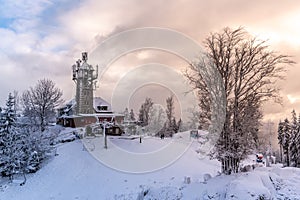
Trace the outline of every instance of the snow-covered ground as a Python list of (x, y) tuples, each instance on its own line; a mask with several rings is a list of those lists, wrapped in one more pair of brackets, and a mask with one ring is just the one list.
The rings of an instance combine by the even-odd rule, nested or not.
[[(138, 137), (130, 137), (109, 136), (108, 149), (103, 148), (103, 137), (89, 138), (59, 145), (57, 151), (58, 155), (53, 158), (35, 174), (30, 174), (25, 185), (20, 187), (17, 182), (9, 184), (3, 179), (0, 189), (0, 200), (33, 200), (37, 199), (46, 200), (64, 200), (68, 199), (89, 200), (115, 199), (142, 200), (184, 199), (188, 200), (215, 199), (300, 199), (300, 169), (292, 168), (282, 168), (275, 166), (269, 168), (261, 167), (250, 172), (227, 176), (218, 174), (221, 165), (216, 161), (200, 157), (196, 152), (199, 142), (187, 139), (188, 132), (180, 134), (172, 139), (167, 138), (163, 140), (157, 138), (147, 137), (143, 138), (141, 144)], [(156, 160), (151, 160), (151, 156), (147, 157), (148, 154), (159, 155), (155, 153), (163, 151), (173, 145), (178, 146), (183, 144), (181, 156), (177, 157), (169, 154), (172, 162), (146, 173), (139, 171), (135, 173), (122, 172), (118, 170), (118, 164), (124, 162), (124, 166), (131, 167), (136, 165), (144, 167), (139, 156), (146, 156), (149, 160), (145, 161), (150, 165)], [(121, 150), (137, 156), (137, 160), (118, 154)], [(119, 162), (106, 163), (108, 158)], [(166, 150), (160, 157), (168, 156)], [(110, 168), (109, 164), (117, 164)], [(125, 162), (134, 162), (129, 164)]]

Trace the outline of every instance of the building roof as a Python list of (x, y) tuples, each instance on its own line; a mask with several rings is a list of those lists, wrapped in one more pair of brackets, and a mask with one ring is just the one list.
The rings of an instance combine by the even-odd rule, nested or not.
[[(111, 105), (106, 101), (100, 97), (94, 97), (93, 104), (94, 110), (97, 112), (112, 112)], [(107, 106), (107, 110), (101, 110), (100, 107), (103, 106)]]
[[(102, 98), (100, 97), (94, 97), (93, 102), (93, 107), (96, 113), (112, 113), (112, 109), (110, 104)], [(58, 109), (62, 110), (66, 113), (67, 113), (72, 109), (75, 107), (76, 103), (75, 99), (70, 99), (72, 100), (67, 101), (59, 108)], [(103, 110), (103, 106), (104, 107), (108, 108), (105, 110)]]

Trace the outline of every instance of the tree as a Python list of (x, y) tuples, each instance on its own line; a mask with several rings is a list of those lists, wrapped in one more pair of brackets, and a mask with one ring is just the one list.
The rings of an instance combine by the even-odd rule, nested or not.
[[(188, 129), (196, 129), (200, 128), (201, 129), (205, 127), (205, 128), (209, 127), (204, 125), (204, 120), (202, 124), (201, 115), (201, 114), (198, 108), (197, 110), (197, 107), (192, 107), (194, 108), (189, 108), (188, 107), (187, 112), (191, 114), (190, 115), (188, 118), (189, 119), (187, 123)], [(204, 119), (203, 117), (202, 119)]]
[[(8, 97), (4, 111), (1, 116), (0, 127), (0, 139), (1, 143), (0, 154), (0, 171), (3, 176), (8, 176), (13, 181), (13, 175), (21, 173), (25, 176), (25, 172), (27, 168), (29, 155), (28, 154), (28, 148), (30, 148), (26, 141), (27, 139), (26, 134), (23, 133), (18, 124), (17, 120), (15, 104), (15, 97), (10, 93)], [(25, 184), (26, 179), (24, 179)]]
[(297, 120), (297, 116), (295, 110), (293, 110), (292, 113), (292, 118), (290, 128), (292, 129), (290, 130), (291, 136), (290, 153), (291, 162), (292, 166), (297, 167), (299, 163), (300, 165), (300, 160), (299, 155), (300, 157), (299, 140), (298, 142), (299, 134), (299, 125)]
[(24, 92), (22, 96), (22, 99), (24, 107), (24, 116), (28, 117), (32, 122), (36, 122), (42, 132), (44, 131), (46, 126), (55, 116), (55, 110), (62, 102), (62, 91), (56, 87), (54, 82), (48, 79), (40, 79), (34, 87), (30, 87), (30, 89)]
[(280, 55), (272, 51), (270, 51), (266, 41), (262, 41), (252, 37), (242, 28), (235, 29), (225, 28), (219, 33), (212, 33), (205, 41), (208, 61), (200, 58), (197, 62), (191, 63), (185, 72), (185, 76), (196, 91), (199, 98), (199, 106), (202, 113), (206, 114), (208, 119), (211, 117), (212, 102), (210, 96), (210, 92), (204, 80), (208, 77), (202, 77), (203, 68), (209, 65), (214, 65), (220, 73), (225, 91), (226, 105), (226, 111), (225, 122), (218, 142), (216, 146), (214, 155), (222, 164), (222, 172), (226, 174), (239, 171), (239, 162), (243, 159), (250, 153), (257, 136), (259, 121), (262, 116), (260, 109), (262, 104), (269, 99), (273, 99), (277, 102), (280, 100), (278, 90), (274, 83), (283, 77), (285, 69), (285, 65), (295, 63), (285, 55)]
[(159, 131), (161, 131), (163, 127), (166, 120), (166, 114), (161, 105), (155, 104), (151, 107), (149, 114), (149, 122), (147, 128), (146, 126), (146, 131), (152, 134), (157, 135)]
[(135, 115), (133, 110), (132, 108), (129, 114), (130, 118), (131, 121), (135, 121)]
[(124, 115), (124, 119), (125, 121), (129, 121), (130, 118), (128, 108), (125, 108)]
[(0, 128), (0, 134), (1, 132), (0, 139), (1, 143), (0, 148), (1, 155), (0, 160), (0, 170), (2, 175), (8, 176), (11, 178), (13, 174), (15, 166), (13, 154), (14, 154), (14, 144), (15, 140), (14, 136), (16, 135), (15, 125), (16, 117), (14, 109), (14, 99), (10, 92), (8, 99), (6, 103), (6, 107), (1, 115)]
[(152, 99), (147, 97), (145, 100), (145, 101), (141, 106), (140, 110), (139, 111), (139, 121), (140, 121), (142, 126), (147, 126), (149, 121), (149, 114), (150, 110), (153, 105), (153, 103)]
[(295, 141), (298, 154), (298, 158), (297, 160), (296, 167), (300, 167), (300, 115), (299, 115), (297, 123), (298, 127), (297, 128), (297, 133), (294, 139)]
[(51, 144), (54, 138), (50, 133), (44, 135), (39, 132), (35, 132), (32, 128), (30, 124), (24, 124), (16, 114), (16, 105), (15, 96), (9, 94), (5, 109), (0, 114), (0, 172), (2, 176), (8, 176), (13, 181), (13, 174), (20, 174), (24, 176), (24, 181), (21, 185), (25, 184), (26, 180), (25, 174), (31, 172), (37, 171), (40, 167), (41, 162), (45, 159), (54, 148)]
[(291, 129), (289, 120), (286, 118), (283, 123), (283, 152), (285, 156), (285, 162), (287, 166), (290, 166), (290, 151), (291, 135)]
[(172, 121), (174, 117), (174, 98), (172, 94), (170, 97), (167, 97), (166, 102), (166, 110), (167, 120), (166, 124), (167, 122), (167, 127), (172, 127)]
[(182, 120), (181, 117), (177, 123), (177, 132), (181, 132), (183, 130), (182, 127)]
[(283, 122), (280, 121), (278, 125), (278, 143), (280, 147), (280, 154), (281, 164), (283, 161), (283, 148), (284, 134), (283, 130), (284, 126)]
[(164, 132), (163, 130), (165, 136), (170, 136), (172, 137), (174, 133), (178, 132), (176, 120), (174, 116), (174, 96), (172, 95), (168, 97), (167, 96), (166, 103), (166, 111), (165, 109), (166, 114), (166, 118), (165, 127)]

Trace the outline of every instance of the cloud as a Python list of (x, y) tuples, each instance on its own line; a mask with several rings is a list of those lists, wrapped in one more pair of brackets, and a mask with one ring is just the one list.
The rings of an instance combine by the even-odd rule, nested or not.
[[(243, 26), (252, 34), (264, 38), (268, 38), (272, 48), (282, 53), (292, 55), (296, 62), (300, 63), (299, 34), (299, 20), (300, 4), (292, 0), (282, 1), (267, 0), (263, 1), (242, 1), (238, 0), (224, 1), (168, 0), (164, 1), (114, 0), (110, 1), (102, 0), (64, 0), (60, 1), (42, 0), (32, 1), (28, 0), (12, 1), (0, 1), (1, 5), (0, 10), (0, 36), (1, 40), (0, 47), (1, 76), (0, 105), (3, 105), (9, 91), (16, 89), (21, 91), (33, 84), (40, 78), (46, 76), (56, 81), (57, 85), (64, 90), (64, 99), (70, 99), (74, 94), (74, 84), (71, 79), (71, 66), (80, 56), (82, 51), (90, 52), (101, 42), (111, 36), (131, 28), (146, 27), (161, 27), (173, 29), (189, 36), (201, 44), (205, 37), (211, 32), (218, 31), (226, 26), (234, 27)], [(120, 58), (108, 70), (103, 81), (103, 86), (108, 86), (123, 76), (128, 70), (140, 65), (153, 62), (165, 64), (173, 67), (177, 70), (185, 66), (185, 62), (161, 52), (148, 50), (132, 53)], [(288, 110), (293, 106), (287, 99), (287, 95), (299, 96), (300, 83), (298, 79), (300, 72), (299, 64), (297, 64), (288, 71), (286, 81), (281, 83), (283, 88), (284, 106), (272, 110), (273, 103), (269, 105), (265, 112), (277, 117)], [(109, 93), (109, 89), (103, 87), (97, 92), (101, 95)]]

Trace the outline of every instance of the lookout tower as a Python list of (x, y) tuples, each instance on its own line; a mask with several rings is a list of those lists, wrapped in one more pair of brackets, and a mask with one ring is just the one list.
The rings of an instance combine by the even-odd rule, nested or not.
[(96, 89), (96, 85), (97, 81), (96, 80), (98, 77), (98, 64), (95, 69), (90, 65), (87, 63), (88, 57), (88, 53), (83, 51), (82, 55), (82, 59), (75, 62), (77, 63), (72, 66), (73, 74), (73, 80), (76, 84), (76, 98), (75, 96), (76, 103), (75, 110), (75, 114), (89, 114), (94, 113), (93, 104), (93, 90)]

